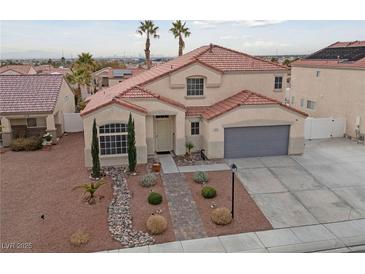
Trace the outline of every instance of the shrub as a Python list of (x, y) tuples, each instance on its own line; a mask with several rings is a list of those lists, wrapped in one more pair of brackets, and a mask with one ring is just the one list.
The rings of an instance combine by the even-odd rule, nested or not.
[(199, 172), (195, 172), (193, 176), (193, 180), (197, 183), (201, 183), (200, 184), (208, 182), (208, 175), (207, 173), (202, 171), (197, 171)]
[(203, 197), (208, 199), (213, 198), (216, 196), (216, 189), (212, 187), (208, 186), (204, 186), (201, 191), (201, 194)]
[(151, 192), (148, 197), (148, 202), (153, 205), (157, 205), (161, 203), (163, 198), (162, 199), (162, 195), (156, 192)]
[(220, 207), (222, 208), (217, 208), (212, 211), (211, 215), (211, 219), (215, 224), (222, 225), (226, 225), (232, 222), (232, 215), (229, 209), (228, 209), (224, 207)]
[(163, 216), (159, 215), (151, 215), (147, 220), (146, 225), (149, 232), (154, 235), (161, 234), (167, 229), (167, 222), (165, 218)]
[(83, 245), (88, 243), (90, 239), (90, 237), (88, 233), (82, 232), (75, 232), (77, 233), (72, 234), (70, 238), (70, 241), (71, 245), (78, 247), (79, 247)]
[(157, 178), (155, 174), (151, 173), (144, 175), (140, 181), (140, 185), (144, 187), (150, 187), (155, 185), (156, 183)]
[(16, 151), (32, 151), (37, 150), (42, 148), (43, 141), (41, 137), (32, 136), (34, 137), (22, 138), (18, 138), (11, 141), (10, 146), (11, 150)]

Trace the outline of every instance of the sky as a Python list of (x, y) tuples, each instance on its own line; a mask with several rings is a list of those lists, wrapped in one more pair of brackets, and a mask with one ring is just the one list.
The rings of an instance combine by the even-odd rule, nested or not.
[[(136, 30), (139, 25), (139, 21), (0, 21), (0, 47), (2, 59), (15, 58), (60, 58), (63, 54), (65, 58), (75, 57), (82, 52), (90, 52), (95, 57), (104, 57), (143, 56), (145, 38), (137, 34)], [(196, 21), (185, 21), (192, 34), (185, 41), (186, 45), (185, 52), (210, 43), (217, 44), (254, 55), (308, 54), (327, 46), (337, 41), (365, 40), (365, 21), (284, 21), (262, 20), (240, 21)], [(160, 39), (152, 39), (151, 44), (151, 51), (153, 57), (164, 56), (173, 57), (177, 55), (178, 42), (169, 31), (172, 21), (161, 21), (157, 20), (153, 22), (159, 27)]]

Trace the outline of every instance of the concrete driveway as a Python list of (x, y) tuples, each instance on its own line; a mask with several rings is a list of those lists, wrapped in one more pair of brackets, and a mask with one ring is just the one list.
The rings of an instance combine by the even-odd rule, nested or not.
[(355, 143), (349, 140), (340, 138), (338, 139), (307, 141), (304, 155), (298, 156), (280, 156), (226, 160), (230, 165), (233, 161), (238, 168), (237, 175), (275, 229), (280, 228), (336, 222), (365, 218), (365, 145)]

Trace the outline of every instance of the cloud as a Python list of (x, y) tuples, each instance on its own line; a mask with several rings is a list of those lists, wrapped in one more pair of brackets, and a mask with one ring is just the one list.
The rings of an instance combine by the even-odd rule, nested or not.
[(241, 36), (235, 35), (223, 35), (225, 36), (220, 36), (219, 39), (222, 40), (237, 40), (241, 39), (243, 40), (253, 37), (250, 35), (239, 35)]
[(261, 27), (273, 25), (279, 24), (285, 21), (283, 20), (245, 20), (243, 21), (235, 21), (234, 25), (242, 26), (247, 27)]
[(242, 44), (244, 48), (267, 48), (271, 49), (276, 48), (281, 48), (290, 46), (289, 44), (285, 43), (280, 43), (272, 41), (260, 40), (255, 40), (257, 41), (245, 42)]
[(139, 40), (143, 38), (144, 37), (140, 35), (140, 34), (136, 32), (137, 33), (132, 33), (128, 35), (128, 36)]
[(229, 21), (221, 20), (198, 20), (193, 22), (193, 24), (205, 29), (214, 28), (220, 25), (240, 26), (252, 28), (250, 27), (261, 27), (273, 25), (282, 23), (285, 20), (240, 20), (232, 21), (234, 20)]

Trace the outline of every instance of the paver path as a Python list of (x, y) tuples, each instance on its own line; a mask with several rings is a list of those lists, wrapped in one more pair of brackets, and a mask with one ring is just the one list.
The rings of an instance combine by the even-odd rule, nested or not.
[(169, 173), (167, 174), (162, 174), (163, 183), (164, 185), (169, 207), (171, 217), (174, 228), (175, 236), (177, 241), (207, 237), (197, 207), (193, 198), (189, 187), (183, 174), (181, 173)]

